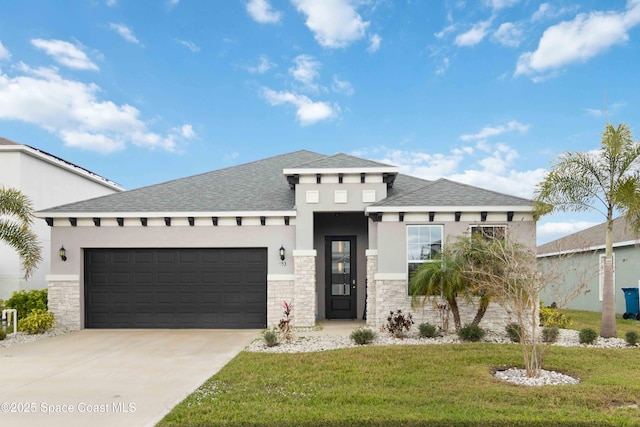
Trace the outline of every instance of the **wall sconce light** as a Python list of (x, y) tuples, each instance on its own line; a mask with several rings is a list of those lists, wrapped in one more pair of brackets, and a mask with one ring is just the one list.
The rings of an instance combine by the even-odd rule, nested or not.
[(279, 255), (281, 260), (284, 261), (285, 257), (285, 250), (282, 244), (279, 250)]
[(66, 251), (64, 247), (65, 246), (61, 246), (60, 251), (59, 249), (59, 254), (63, 262), (67, 260)]

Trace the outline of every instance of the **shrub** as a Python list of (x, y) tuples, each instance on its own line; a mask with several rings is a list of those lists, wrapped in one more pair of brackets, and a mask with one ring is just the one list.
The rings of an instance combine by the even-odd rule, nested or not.
[(553, 343), (557, 341), (559, 334), (559, 328), (555, 326), (550, 326), (552, 327), (544, 327), (542, 330), (542, 338), (543, 342), (548, 343)]
[(18, 321), (18, 329), (29, 334), (37, 334), (42, 333), (52, 328), (55, 322), (54, 314), (40, 309), (33, 309), (28, 316), (24, 317)]
[(2, 329), (0, 327), (0, 341), (4, 340), (6, 337), (6, 332)]
[(47, 289), (40, 290), (23, 290), (14, 292), (10, 298), (5, 301), (6, 308), (17, 309), (18, 318), (23, 318), (30, 314), (34, 309), (37, 310), (47, 311), (48, 307), (48, 302)]
[(638, 338), (639, 338), (638, 334), (634, 331), (628, 331), (625, 336), (626, 341), (629, 346), (635, 346), (638, 342)]
[(590, 328), (584, 328), (580, 330), (579, 335), (579, 342), (582, 344), (593, 344), (596, 340), (598, 335), (596, 331), (594, 329)]
[(279, 341), (278, 340), (278, 334), (273, 330), (265, 330), (263, 334), (263, 338), (267, 347), (273, 347), (277, 345), (278, 345)]
[(468, 324), (463, 327), (458, 331), (458, 335), (460, 339), (464, 341), (477, 342), (481, 340), (484, 336), (486, 332), (481, 328), (477, 325), (472, 324)]
[(522, 334), (521, 333), (521, 328), (519, 324), (517, 323), (510, 323), (506, 325), (505, 330), (507, 334), (512, 342), (520, 342)]
[(357, 345), (363, 345), (372, 342), (375, 337), (375, 333), (371, 329), (367, 328), (361, 328), (363, 327), (355, 329), (350, 335), (350, 337)]
[(542, 326), (546, 326), (548, 327), (555, 326), (559, 328), (566, 328), (572, 325), (572, 320), (563, 314), (558, 311), (553, 305), (549, 307), (545, 307), (541, 301), (540, 306), (540, 322)]
[(395, 337), (400, 338), (404, 337), (405, 335), (410, 329), (413, 322), (411, 313), (404, 314), (399, 308), (395, 314), (392, 310), (387, 319), (387, 324), (386, 329), (389, 333)]
[(438, 334), (437, 328), (435, 326), (428, 323), (423, 323), (419, 325), (419, 332), (421, 337), (429, 338), (433, 338), (437, 336)]

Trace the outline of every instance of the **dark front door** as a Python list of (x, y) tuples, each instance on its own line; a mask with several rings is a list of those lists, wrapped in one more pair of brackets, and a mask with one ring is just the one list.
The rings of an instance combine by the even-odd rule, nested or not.
[(357, 317), (356, 308), (356, 236), (328, 236), (326, 239), (325, 277), (326, 283), (326, 319), (354, 319)]

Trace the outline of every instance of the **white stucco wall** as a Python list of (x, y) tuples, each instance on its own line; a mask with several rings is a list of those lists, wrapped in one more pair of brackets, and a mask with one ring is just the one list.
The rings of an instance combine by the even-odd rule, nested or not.
[[(30, 198), (36, 211), (50, 207), (122, 191), (116, 185), (56, 159), (21, 145), (0, 145), (0, 186), (16, 188)], [(45, 276), (50, 273), (51, 262), (51, 231), (43, 219), (34, 219), (33, 229), (40, 239), (43, 259), (38, 268), (28, 281), (24, 281), (21, 262), (15, 250), (4, 243), (0, 242), (0, 299), (7, 299), (15, 291), (25, 289), (42, 289), (47, 287)]]

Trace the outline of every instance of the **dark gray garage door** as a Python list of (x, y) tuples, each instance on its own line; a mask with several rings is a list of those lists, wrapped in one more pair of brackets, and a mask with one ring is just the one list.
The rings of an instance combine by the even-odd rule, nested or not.
[(85, 249), (85, 328), (266, 328), (266, 294), (267, 248), (251, 248), (215, 249), (204, 248), (174, 249)]

